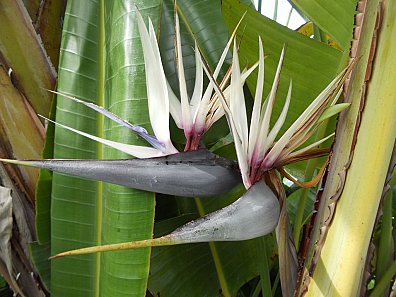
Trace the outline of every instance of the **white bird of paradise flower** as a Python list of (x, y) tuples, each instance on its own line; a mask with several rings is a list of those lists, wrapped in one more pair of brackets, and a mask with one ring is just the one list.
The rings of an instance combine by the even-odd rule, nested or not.
[[(346, 108), (349, 104), (338, 104), (336, 108), (334, 106), (342, 92), (342, 84), (351, 67), (348, 67), (337, 76), (317, 97), (279, 139), (274, 142), (285, 121), (290, 103), (292, 91), (292, 82), (290, 81), (285, 103), (280, 115), (271, 130), (270, 123), (272, 111), (278, 87), (285, 51), (282, 50), (272, 87), (266, 100), (262, 105), (264, 78), (264, 52), (260, 36), (259, 39), (259, 57), (258, 76), (251, 120), (249, 130), (248, 125), (243, 86), (245, 79), (241, 77), (237, 48), (234, 41), (231, 81), (229, 88), (229, 100), (219, 88), (215, 88), (226, 114), (231, 132), (233, 136), (238, 162), (244, 184), (247, 190), (262, 177), (263, 173), (271, 169), (282, 166), (305, 157), (308, 152), (334, 135), (334, 133), (307, 146), (296, 151), (295, 150), (306, 142), (319, 126), (322, 121)], [(211, 77), (212, 83), (216, 85), (215, 79)]]
[[(175, 13), (175, 41), (177, 70), (179, 79), (180, 101), (175, 95), (166, 78), (154, 29), (150, 17), (148, 21), (148, 31), (140, 13), (137, 13), (137, 20), (143, 49), (145, 68), (147, 91), (148, 107), (151, 126), (155, 136), (151, 135), (142, 127), (131, 124), (99, 106), (55, 91), (50, 91), (66, 98), (73, 100), (99, 112), (114, 121), (132, 130), (146, 140), (152, 147), (139, 146), (121, 143), (101, 138), (55, 122), (52, 122), (59, 126), (138, 158), (144, 159), (179, 153), (171, 142), (169, 127), (169, 114), (171, 114), (177, 126), (184, 131), (186, 139), (185, 151), (198, 149), (202, 135), (225, 114), (214, 90), (214, 86), (211, 82), (203, 93), (203, 68), (201, 56), (198, 47), (195, 42), (196, 76), (194, 90), (190, 101), (188, 97), (182, 57), (179, 20)], [(222, 67), (237, 29), (235, 29), (222, 54), (213, 74), (213, 79), (216, 79)], [(257, 63), (241, 74), (241, 79), (245, 80), (256, 67)], [(225, 93), (229, 93), (226, 87), (229, 76), (229, 72), (220, 84)]]
[[(270, 130), (270, 119), (278, 87), (284, 55), (282, 51), (272, 87), (266, 100), (262, 105), (264, 78), (264, 50), (259, 37), (259, 62), (249, 69), (241, 71), (236, 44), (234, 31), (212, 76), (202, 61), (197, 46), (195, 47), (196, 73), (195, 87), (191, 100), (188, 99), (183, 67), (178, 18), (175, 14), (176, 47), (181, 101), (175, 97), (166, 79), (154, 30), (151, 21), (147, 30), (141, 15), (137, 12), (139, 30), (144, 54), (150, 122), (155, 136), (150, 136), (144, 128), (132, 125), (99, 106), (66, 96), (95, 110), (137, 133), (151, 144), (152, 148), (124, 144), (100, 138), (63, 125), (56, 124), (79, 134), (139, 158), (151, 158), (179, 153), (171, 142), (169, 128), (169, 113), (173, 117), (178, 127), (183, 129), (186, 137), (186, 150), (197, 149), (202, 135), (222, 114), (226, 115), (234, 140), (240, 172), (247, 192), (232, 204), (195, 221), (188, 223), (164, 237), (134, 242), (93, 247), (61, 253), (54, 257), (113, 250), (207, 241), (242, 240), (258, 237), (272, 232), (278, 221), (280, 207), (277, 197), (262, 180), (262, 176), (265, 172), (296, 160), (304, 159), (312, 149), (332, 135), (296, 151), (313, 133), (324, 119), (342, 110), (327, 107), (334, 105), (341, 93), (341, 87), (351, 67), (346, 68), (326, 87), (284, 134), (275, 141), (286, 117), (292, 92), (292, 83), (290, 83), (284, 107), (274, 126)], [(258, 64), (258, 76), (252, 115), (249, 130), (243, 88), (246, 79)], [(216, 80), (233, 39), (234, 40), (233, 55), (231, 70), (220, 85)], [(4, 162), (41, 167), (31, 161), (15, 161), (2, 159)], [(202, 68), (210, 80), (209, 85), (203, 95), (203, 85)], [(230, 85), (226, 83), (230, 76)]]

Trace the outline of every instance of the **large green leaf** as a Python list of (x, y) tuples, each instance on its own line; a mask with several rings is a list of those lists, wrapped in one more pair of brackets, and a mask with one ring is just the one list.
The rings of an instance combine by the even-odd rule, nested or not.
[[(135, 6), (129, 1), (106, 1), (105, 12), (106, 51), (105, 96), (106, 100), (105, 105), (108, 109), (122, 118), (151, 130), (149, 122), (146, 98), (146, 88), (143, 55), (137, 25), (135, 25), (136, 17)], [(103, 244), (145, 239), (151, 238), (154, 221), (154, 194), (109, 184), (103, 184), (103, 203), (102, 240)], [(136, 250), (102, 254), (100, 286), (101, 290), (101, 296), (143, 296), (146, 290), (150, 256), (150, 248)], [(104, 128), (104, 137), (110, 139), (135, 144), (145, 145), (145, 142), (132, 133), (114, 122), (106, 121)], [(140, 0), (135, 2), (145, 19), (149, 16), (153, 22), (155, 27), (159, 27), (160, 7), (160, 1), (149, 1)], [(117, 151), (104, 147), (103, 158), (107, 159), (128, 158), (128, 156)]]
[[(160, 8), (158, 2), (132, 1), (99, 2), (69, 1), (67, 6), (62, 41), (62, 49), (60, 58), (58, 90), (62, 92), (106, 107), (121, 117), (137, 124), (147, 126), (148, 120), (145, 79), (143, 57), (135, 18), (136, 4), (145, 19), (149, 14), (154, 23), (158, 25)], [(53, 179), (51, 214), (51, 254), (70, 249), (105, 243), (151, 238), (153, 222), (154, 194), (83, 180), (55, 173)], [(142, 250), (67, 258), (52, 261), (51, 270), (51, 296), (143, 296), (145, 292), (149, 266), (149, 249)], [(62, 97), (58, 97), (56, 116), (57, 121), (89, 133), (124, 142), (140, 143), (136, 137), (118, 126), (103, 119), (90, 110)], [(67, 131), (57, 128), (55, 132), (55, 143), (54, 158), (117, 158), (125, 156)]]

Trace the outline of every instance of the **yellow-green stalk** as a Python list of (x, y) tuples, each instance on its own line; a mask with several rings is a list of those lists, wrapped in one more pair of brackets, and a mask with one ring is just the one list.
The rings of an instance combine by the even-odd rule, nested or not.
[[(316, 268), (308, 288), (307, 296), (359, 296), (364, 267), (367, 251), (373, 228), (396, 135), (396, 95), (394, 88), (396, 81), (396, 39), (392, 38), (396, 35), (396, 0), (383, 1), (383, 20), (372, 76), (368, 84), (365, 106), (352, 161), (345, 180), (345, 186), (338, 203), (333, 221), (330, 227)], [(369, 5), (376, 5), (373, 0)], [(362, 86), (353, 85), (356, 89)], [(346, 127), (349, 121), (344, 121)]]

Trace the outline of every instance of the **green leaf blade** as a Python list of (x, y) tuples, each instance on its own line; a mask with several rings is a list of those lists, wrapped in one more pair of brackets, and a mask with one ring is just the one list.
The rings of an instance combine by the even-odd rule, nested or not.
[[(62, 41), (59, 70), (58, 91), (87, 100), (96, 100), (97, 96), (98, 47), (99, 31), (98, 15), (99, 11), (99, 3), (93, 2), (69, 1), (66, 10)], [(96, 183), (58, 174), (53, 174), (51, 210), (51, 255), (72, 248), (96, 244), (97, 240), (96, 193)], [(86, 256), (51, 262), (51, 293), (53, 297), (64, 296), (95, 296), (95, 255)], [(97, 158), (97, 144), (63, 129), (55, 128), (55, 135), (54, 158)], [(68, 100), (58, 97), (56, 112), (56, 120), (61, 123), (71, 125), (75, 128), (80, 129), (89, 133), (96, 134), (96, 117), (95, 113), (88, 111)]]
[[(136, 4), (145, 21), (150, 17), (153, 22), (154, 28), (158, 28), (160, 16), (160, 4), (158, 0), (148, 3), (143, 1), (119, 2), (112, 3), (105, 1), (105, 47), (106, 51), (105, 86), (105, 107), (120, 117), (135, 124), (142, 126), (151, 132), (147, 101), (145, 75), (143, 54), (136, 19)], [(151, 193), (104, 183), (103, 194), (102, 244), (116, 243), (151, 238), (154, 222), (154, 216), (155, 194)], [(139, 250), (103, 253), (101, 257), (100, 296), (145, 296), (150, 263), (150, 248)], [(139, 138), (129, 130), (105, 118), (103, 133), (105, 138), (126, 143), (138, 145), (148, 145), (145, 141)], [(103, 159), (112, 159), (129, 158), (131, 157), (104, 146), (103, 153)]]

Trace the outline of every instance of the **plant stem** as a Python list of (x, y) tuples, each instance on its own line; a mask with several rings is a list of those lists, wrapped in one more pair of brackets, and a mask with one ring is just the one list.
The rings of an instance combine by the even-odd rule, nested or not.
[(272, 296), (271, 289), (270, 274), (270, 270), (268, 264), (268, 260), (266, 244), (266, 237), (261, 237), (256, 240), (256, 246), (258, 263), (260, 275), (260, 280), (262, 295), (267, 297), (271, 297)]
[[(105, 67), (104, 62), (105, 32), (104, 9), (105, 11), (104, 2), (105, 1), (101, 0), (99, 9), (100, 17), (99, 25), (100, 24), (99, 34), (98, 69), (98, 105), (104, 107), (105, 87)], [(102, 236), (103, 214), (103, 182), (97, 182), (96, 185), (96, 232), (96, 245), (102, 245)], [(97, 253), (95, 256), (96, 267), (95, 268), (95, 286), (94, 293), (96, 297), (100, 295), (101, 254)], [(100, 137), (103, 137), (104, 120), (104, 116), (102, 114), (98, 114), (97, 126), (97, 130)], [(98, 159), (103, 159), (103, 145), (97, 141), (97, 155)]]
[[(224, 272), (219, 255), (216, 246), (217, 245), (213, 242), (208, 242), (209, 246), (215, 266), (218, 278), (222, 292), (223, 297), (231, 297), (231, 295), (225, 276)], [(206, 213), (202, 204), (202, 203), (199, 198), (194, 198), (198, 211), (198, 212), (201, 217), (205, 215)]]
[(280, 275), (279, 270), (278, 272), (275, 279), (274, 283), (271, 290), (272, 296), (274, 296), (278, 286), (279, 285)]
[[(362, 26), (360, 39), (361, 45), (356, 54), (359, 60), (350, 83), (349, 101), (353, 102), (348, 112), (339, 124), (337, 138), (338, 144), (335, 148), (334, 155), (332, 170), (328, 175), (322, 199), (330, 200), (333, 194), (330, 189), (340, 184), (340, 171), (334, 171), (333, 168), (346, 164), (341, 162), (345, 156), (349, 166), (345, 177), (341, 181), (344, 186), (337, 203), (335, 212), (328, 230), (317, 265), (305, 296), (359, 296), (364, 266), (368, 248), (379, 205), (396, 135), (395, 101), (396, 97), (394, 90), (396, 79), (396, 41), (393, 37), (396, 31), (396, 25), (394, 21), (396, 16), (396, 1), (382, 1), (383, 21), (376, 23), (379, 1), (368, 1), (364, 14), (365, 21)], [(379, 36), (375, 56), (374, 65), (370, 65), (370, 53), (375, 35)], [(362, 105), (362, 99), (365, 99), (364, 111), (361, 115), (361, 122), (347, 122), (352, 116), (356, 118)], [(366, 87), (365, 82), (369, 76), (366, 93), (361, 93)], [(325, 203), (323, 209), (329, 209)], [(381, 25), (377, 30), (376, 24)]]
[(394, 261), (387, 271), (385, 273), (378, 283), (375, 286), (373, 290), (370, 295), (370, 297), (380, 297), (383, 295), (384, 291), (389, 284), (393, 277), (396, 273), (396, 261)]
[(378, 248), (378, 252), (376, 268), (376, 273), (377, 279), (381, 279), (385, 273), (390, 263), (393, 259), (392, 240), (393, 242), (392, 233), (392, 190), (389, 190), (387, 194), (385, 195), (384, 199), (382, 220), (381, 229), (381, 234)]

